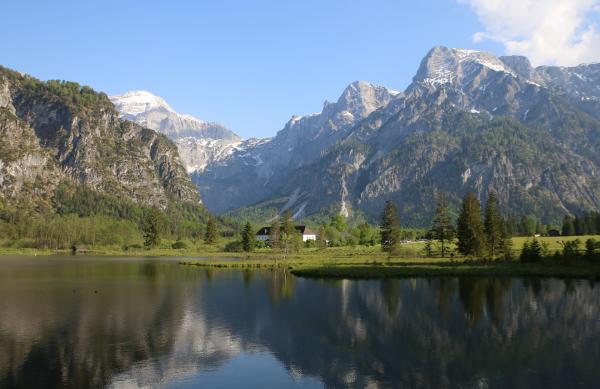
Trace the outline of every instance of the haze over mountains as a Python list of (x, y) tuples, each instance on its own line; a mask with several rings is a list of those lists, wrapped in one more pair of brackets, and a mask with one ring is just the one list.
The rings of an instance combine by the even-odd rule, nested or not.
[[(336, 102), (325, 102), (320, 113), (293, 117), (274, 138), (242, 142), (236, 135), (220, 126), (177, 114), (161, 99), (137, 92), (111, 98), (123, 116), (167, 134), (174, 139), (207, 207), (218, 214), (249, 206), (256, 212), (271, 213), (291, 209), (298, 218), (326, 210), (349, 215), (356, 210), (373, 217), (379, 213), (384, 201), (390, 197), (398, 202), (404, 219), (417, 225), (431, 215), (435, 192), (445, 191), (455, 205), (467, 191), (474, 191), (483, 199), (491, 189), (498, 193), (503, 208), (516, 216), (535, 213), (549, 220), (556, 220), (564, 214), (600, 208), (600, 64), (587, 64), (574, 67), (531, 66), (527, 58), (518, 56), (496, 57), (489, 53), (436, 46), (423, 59), (412, 82), (403, 93), (364, 82), (351, 83)], [(148, 104), (127, 104), (127, 95), (148, 98)]]

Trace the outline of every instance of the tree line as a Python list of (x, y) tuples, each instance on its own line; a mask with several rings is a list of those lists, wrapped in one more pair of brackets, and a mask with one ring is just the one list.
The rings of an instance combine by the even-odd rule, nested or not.
[[(451, 245), (456, 239), (456, 250), (464, 256), (481, 258), (486, 257), (493, 258), (510, 257), (512, 253), (512, 242), (507, 232), (506, 223), (501, 214), (496, 194), (490, 191), (483, 213), (480, 202), (474, 193), (469, 193), (464, 197), (459, 215), (455, 225), (453, 222), (446, 197), (443, 193), (437, 195), (435, 214), (428, 233), (425, 248), (426, 255), (433, 256), (433, 241), (438, 244), (441, 257), (455, 256)], [(392, 200), (388, 200), (385, 205), (380, 225), (381, 249), (391, 255), (397, 252), (401, 241), (400, 233), (401, 229), (396, 205)]]

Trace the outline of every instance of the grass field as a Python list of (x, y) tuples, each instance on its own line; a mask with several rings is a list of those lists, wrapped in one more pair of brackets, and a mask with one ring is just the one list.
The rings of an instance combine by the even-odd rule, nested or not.
[[(600, 278), (600, 264), (592, 263), (582, 260), (575, 263), (565, 263), (553, 261), (546, 261), (539, 263), (521, 263), (517, 261), (475, 261), (464, 258), (457, 258), (451, 261), (446, 258), (429, 258), (420, 256), (424, 246), (423, 242), (404, 244), (397, 256), (390, 258), (377, 246), (356, 248), (344, 247), (321, 250), (311, 249), (282, 258), (281, 254), (275, 255), (266, 251), (254, 253), (242, 260), (223, 260), (217, 259), (180, 261), (181, 264), (205, 267), (228, 268), (287, 268), (296, 276), (330, 278), (375, 278), (398, 277), (431, 276), (530, 276), (557, 277)], [(548, 246), (548, 251), (552, 252), (563, 249), (560, 242), (579, 239), (583, 242), (590, 238), (600, 239), (600, 236), (582, 236), (580, 237), (543, 237), (538, 239)], [(517, 238), (512, 241), (516, 257), (527, 238)]]

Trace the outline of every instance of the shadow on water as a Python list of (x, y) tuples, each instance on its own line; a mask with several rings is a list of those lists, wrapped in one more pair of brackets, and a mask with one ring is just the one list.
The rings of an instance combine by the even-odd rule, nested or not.
[[(599, 288), (589, 281), (540, 279), (478, 278), (387, 279), (380, 281), (329, 281), (298, 279), (283, 271), (269, 271), (197, 269), (159, 261), (113, 261), (93, 260), (59, 261), (52, 265), (32, 266), (35, 262), (0, 262), (0, 388), (158, 387), (185, 387), (208, 382), (210, 372), (228, 372), (219, 377), (221, 386), (234, 385), (242, 370), (263, 387), (296, 385), (338, 387), (490, 387), (537, 388), (594, 387), (600, 378)], [(252, 373), (262, 355), (272, 355), (278, 363), (266, 363), (265, 371)], [(276, 368), (286, 372), (283, 381), (276, 381)]]

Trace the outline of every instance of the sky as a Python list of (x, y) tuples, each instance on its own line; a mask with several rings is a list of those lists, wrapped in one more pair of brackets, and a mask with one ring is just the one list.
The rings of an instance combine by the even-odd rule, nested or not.
[(320, 112), (324, 100), (335, 101), (350, 82), (361, 80), (403, 91), (412, 79), (422, 58), (435, 45), (485, 50), (497, 55), (518, 54), (529, 56), (534, 64), (570, 65), (600, 61), (600, 0), (295, 0), (141, 1), (133, 0), (47, 1), (7, 0), (2, 8), (0, 64), (44, 80), (59, 79), (75, 81), (111, 95), (138, 89), (147, 90), (162, 97), (177, 111), (191, 114), (204, 120), (220, 122), (245, 138), (273, 136), (292, 116)]

